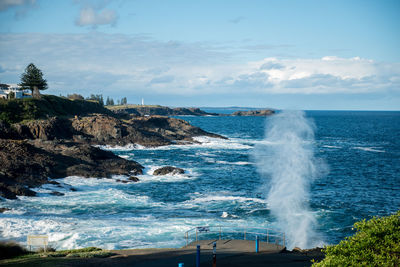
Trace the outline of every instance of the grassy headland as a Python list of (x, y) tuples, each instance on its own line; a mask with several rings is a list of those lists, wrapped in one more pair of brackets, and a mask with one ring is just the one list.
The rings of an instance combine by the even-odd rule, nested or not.
[(109, 110), (105, 108), (96, 101), (90, 100), (71, 100), (67, 98), (50, 95), (42, 95), (41, 99), (30, 98), (5, 100), (6, 99), (0, 99), (0, 120), (10, 123), (15, 123), (28, 120), (42, 119), (55, 116), (60, 117), (68, 117), (78, 115), (83, 115), (93, 113), (112, 114)]

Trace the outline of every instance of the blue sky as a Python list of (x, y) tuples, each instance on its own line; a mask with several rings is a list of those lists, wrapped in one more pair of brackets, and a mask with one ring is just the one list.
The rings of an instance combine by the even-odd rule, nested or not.
[(323, 1), (231, 1), (101, 0), (97, 1), (83, 0), (0, 0), (0, 82), (19, 83), (19, 76), (31, 61), (41, 69), (49, 83), (47, 93), (64, 95), (77, 92), (86, 96), (92, 93), (99, 93), (116, 98), (127, 97), (129, 103), (139, 103), (144, 96), (146, 103), (176, 106), (243, 106), (308, 109), (400, 110), (400, 1)]

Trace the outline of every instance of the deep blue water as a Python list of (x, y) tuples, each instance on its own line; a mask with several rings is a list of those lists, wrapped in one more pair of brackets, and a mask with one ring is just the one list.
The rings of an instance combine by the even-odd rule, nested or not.
[[(82, 179), (74, 177), (65, 178), (63, 182), (78, 188), (78, 192), (70, 192), (66, 188), (64, 197), (49, 196), (50, 186), (40, 188), (41, 198), (22, 198), (18, 201), (6, 201), (4, 205), (14, 210), (0, 215), (0, 228), (3, 238), (23, 240), (28, 233), (50, 233), (51, 239), (58, 247), (72, 247), (93, 245), (110, 248), (155, 247), (178, 247), (184, 245), (184, 232), (198, 225), (214, 225), (260, 227), (279, 227), (270, 213), (265, 198), (265, 183), (257, 171), (252, 154), (255, 145), (263, 140), (266, 119), (262, 117), (185, 117), (179, 117), (207, 131), (227, 136), (230, 140), (199, 138), (204, 144), (198, 145), (161, 147), (154, 149), (139, 147), (113, 148), (114, 152), (123, 157), (133, 159), (146, 166), (145, 174), (139, 177), (140, 183), (125, 184), (108, 179)], [(318, 229), (326, 243), (337, 243), (343, 238), (352, 234), (351, 228), (354, 222), (377, 215), (389, 215), (400, 209), (400, 112), (307, 111), (306, 116), (315, 123), (315, 135), (314, 152), (317, 157), (323, 159), (329, 168), (329, 173), (312, 183), (310, 195), (310, 206), (317, 219)], [(186, 175), (155, 177), (151, 174), (154, 169), (166, 165), (181, 167), (187, 171)]]

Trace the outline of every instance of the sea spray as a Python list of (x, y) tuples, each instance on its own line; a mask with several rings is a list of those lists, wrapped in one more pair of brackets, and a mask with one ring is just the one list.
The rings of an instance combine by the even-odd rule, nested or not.
[(289, 248), (298, 247), (303, 248), (311, 248), (322, 244), (321, 238), (316, 231), (316, 221), (315, 216), (311, 210), (309, 204), (309, 197), (310, 185), (312, 181), (326, 170), (320, 160), (316, 159), (313, 152), (314, 132), (314, 124), (306, 118), (304, 112), (300, 111), (284, 111), (267, 119), (264, 142), (255, 147), (255, 157), (259, 173), (265, 181), (264, 183), (266, 187), (262, 191), (267, 194), (267, 200), (271, 213), (277, 220), (278, 225), (286, 234), (286, 243)]

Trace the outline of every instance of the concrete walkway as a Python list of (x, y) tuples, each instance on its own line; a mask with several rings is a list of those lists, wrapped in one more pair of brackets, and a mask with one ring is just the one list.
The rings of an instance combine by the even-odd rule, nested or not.
[[(212, 250), (214, 241), (217, 245), (217, 251), (230, 252), (237, 252), (241, 253), (250, 252), (255, 252), (255, 241), (247, 240), (236, 240), (231, 239), (225, 240), (220, 240), (217, 239), (213, 240), (203, 240), (195, 241), (187, 245), (182, 249), (196, 249), (196, 246), (199, 245), (201, 246), (201, 250)], [(278, 252), (283, 251), (284, 247), (280, 245), (259, 241), (259, 252)]]

